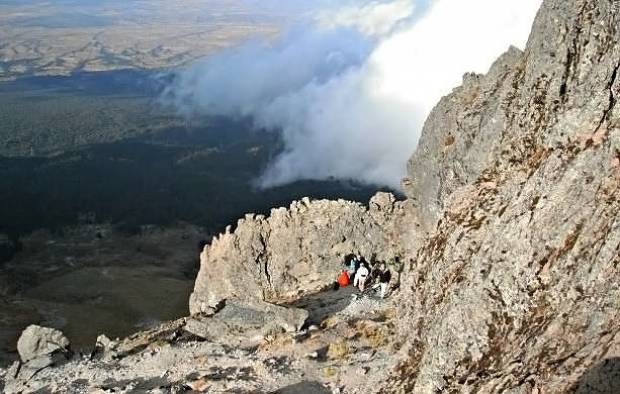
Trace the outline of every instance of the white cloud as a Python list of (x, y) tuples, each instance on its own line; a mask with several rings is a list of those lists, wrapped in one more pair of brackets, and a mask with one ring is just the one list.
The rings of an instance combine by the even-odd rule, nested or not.
[[(463, 73), (470, 71), (485, 72), (494, 60), (511, 45), (524, 46), (535, 14), (543, 0), (435, 0), (424, 14), (412, 18), (406, 11), (412, 12), (418, 2), (396, 0), (392, 2), (361, 1), (355, 9), (349, 3), (343, 8), (328, 7), (318, 12), (322, 21), (330, 11), (333, 16), (331, 27), (326, 28), (325, 23), (304, 26), (273, 45), (253, 43), (198, 64), (181, 73), (178, 82), (169, 93), (182, 108), (213, 114), (253, 116), (258, 126), (280, 130), (285, 144), (285, 151), (273, 161), (261, 179), (265, 187), (302, 179), (325, 179), (330, 177), (353, 179), (369, 183), (397, 187), (405, 171), (406, 162), (416, 146), (425, 118), (440, 98), (460, 83)], [(400, 26), (394, 33), (393, 26), (408, 19), (410, 26)], [(364, 34), (356, 34), (352, 28)]]
[(319, 12), (317, 18), (321, 26), (325, 28), (344, 27), (356, 28), (361, 32), (370, 36), (382, 36), (390, 32), (395, 25), (399, 22), (410, 17), (414, 11), (414, 2), (410, 0), (396, 0), (391, 2), (379, 1), (372, 1), (366, 4), (349, 5), (336, 10), (330, 9)]
[(252, 41), (197, 62), (177, 73), (174, 84), (170, 86), (165, 93), (165, 99), (172, 99), (174, 104), (184, 113), (191, 114), (196, 112), (214, 115), (235, 116), (259, 116), (273, 100), (301, 91), (310, 83), (322, 84), (336, 77), (349, 68), (363, 64), (371, 52), (374, 46), (357, 32), (349, 30), (319, 30), (310, 25), (298, 26), (284, 35), (275, 43)]
[(369, 62), (376, 83), (375, 87), (387, 96), (401, 98), (417, 108), (425, 116), (442, 96), (458, 85), (465, 72), (485, 73), (495, 59), (512, 45), (523, 48), (526, 43), (534, 17), (543, 0), (441, 0), (435, 2), (425, 17), (410, 28), (394, 35), (380, 45), (374, 52)]

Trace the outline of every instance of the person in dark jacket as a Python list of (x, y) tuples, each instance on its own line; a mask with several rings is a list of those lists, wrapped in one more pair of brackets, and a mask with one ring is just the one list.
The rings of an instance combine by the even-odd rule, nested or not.
[(359, 262), (355, 254), (350, 254), (345, 257), (345, 261), (346, 269), (348, 270), (348, 274), (350, 278), (354, 278), (356, 272), (359, 267)]
[(391, 272), (387, 267), (385, 263), (381, 263), (379, 269), (377, 273), (377, 278), (378, 282), (373, 287), (373, 289), (379, 289), (381, 298), (385, 298), (388, 290), (391, 279)]

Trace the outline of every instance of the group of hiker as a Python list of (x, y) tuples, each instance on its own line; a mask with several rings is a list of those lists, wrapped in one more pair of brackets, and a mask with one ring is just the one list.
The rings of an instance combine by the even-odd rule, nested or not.
[(379, 262), (372, 258), (370, 263), (363, 257), (359, 254), (351, 254), (344, 257), (344, 267), (338, 279), (338, 287), (346, 287), (351, 284), (359, 289), (360, 293), (364, 293), (368, 290), (378, 291), (381, 298), (385, 298), (387, 295), (392, 275), (390, 270), (385, 262)]

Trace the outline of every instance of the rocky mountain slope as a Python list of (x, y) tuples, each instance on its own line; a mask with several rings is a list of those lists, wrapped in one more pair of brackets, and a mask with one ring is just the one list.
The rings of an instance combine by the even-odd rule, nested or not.
[(620, 107), (616, 104), (620, 93), (620, 5), (619, 1), (546, 0), (538, 14), (528, 46), (523, 54), (513, 48), (501, 57), (486, 76), (466, 75), (463, 86), (441, 101), (428, 119), (419, 148), (409, 162), (410, 197), (417, 202), (421, 219), (433, 232), (417, 253), (416, 262), (408, 268), (401, 300), (405, 312), (399, 323), (405, 341), (402, 359), (391, 378), (385, 379), (380, 392), (552, 392), (600, 392), (619, 391), (620, 313), (619, 265), (620, 261)]
[[(21, 377), (15, 366), (6, 372), (9, 390), (64, 389), (130, 392), (140, 386), (143, 392), (179, 392), (184, 386), (202, 392), (252, 392), (437, 393), (441, 392), (526, 393), (620, 393), (620, 218), (620, 107), (616, 106), (620, 90), (620, 3), (616, 0), (544, 0), (525, 52), (512, 48), (497, 61), (487, 75), (465, 75), (464, 84), (442, 100), (427, 120), (419, 146), (409, 163), (409, 177), (402, 183), (409, 199), (398, 203), (388, 194), (377, 195), (367, 207), (346, 202), (304, 201), (274, 211), (270, 217), (248, 216), (205, 248), (190, 305), (193, 317), (120, 341), (101, 340), (98, 356), (40, 372), (32, 379)], [(386, 304), (368, 298), (349, 303), (346, 293), (336, 292), (338, 299), (322, 298), (320, 308), (309, 307), (308, 295), (333, 281), (343, 254), (357, 251), (383, 259), (398, 256), (405, 264), (400, 292)], [(265, 302), (286, 303), (302, 297), (294, 306), (311, 310), (275, 307)], [(305, 317), (311, 325), (294, 332)], [(28, 362), (22, 368), (28, 378)]]
[[(618, 218), (620, 187), (620, 110), (616, 104), (620, 91), (620, 4), (616, 1), (569, 1), (547, 0), (540, 11), (525, 52), (512, 48), (497, 60), (487, 75), (466, 75), (462, 86), (438, 103), (426, 124), (419, 147), (408, 164), (409, 178), (404, 182), (409, 199), (399, 211), (379, 221), (383, 235), (410, 210), (393, 241), (383, 245), (381, 236), (370, 236), (360, 249), (402, 256), (409, 263), (400, 300), (406, 311), (399, 321), (405, 348), (394, 374), (381, 385), (381, 392), (564, 392), (578, 387), (581, 378), (598, 363), (620, 356), (619, 305), (620, 222)], [(336, 230), (318, 229), (324, 251), (338, 249), (337, 233), (352, 226), (334, 221)], [(308, 251), (286, 242), (285, 251), (277, 255), (299, 262)], [(431, 235), (421, 242), (407, 242), (407, 232), (422, 233), (418, 223), (410, 218), (415, 216)], [(202, 274), (219, 265), (207, 257), (203, 262)], [(241, 237), (260, 236), (260, 230)], [(357, 224), (366, 222), (350, 215)], [(305, 228), (297, 224), (292, 232)]]

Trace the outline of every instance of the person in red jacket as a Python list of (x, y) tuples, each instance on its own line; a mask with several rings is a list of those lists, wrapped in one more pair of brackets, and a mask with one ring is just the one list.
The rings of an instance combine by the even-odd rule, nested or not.
[(338, 278), (338, 283), (341, 288), (345, 288), (346, 287), (350, 284), (350, 279), (347, 270), (342, 270), (342, 271), (339, 277)]

